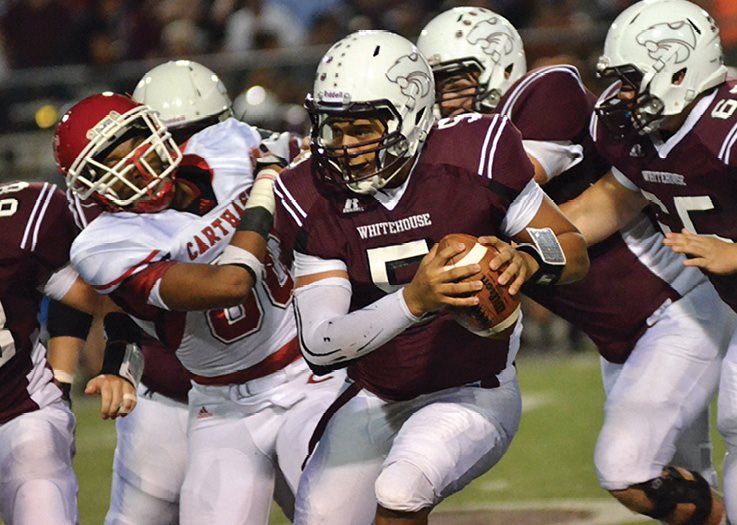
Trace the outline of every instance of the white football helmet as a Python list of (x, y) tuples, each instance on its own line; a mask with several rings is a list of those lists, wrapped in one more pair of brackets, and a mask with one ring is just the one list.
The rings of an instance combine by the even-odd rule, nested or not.
[(439, 77), (472, 71), (478, 72), (478, 90), (475, 96), (475, 111), (490, 110), (497, 106), (501, 97), (513, 83), (527, 72), (526, 59), (522, 39), (512, 24), (505, 18), (488, 9), (477, 7), (456, 7), (440, 14), (431, 20), (421, 32), (416, 45), (431, 65), (437, 81)]
[(665, 116), (680, 114), (699, 94), (725, 81), (728, 72), (724, 62), (718, 28), (713, 18), (702, 8), (685, 0), (642, 0), (623, 11), (612, 24), (605, 40), (604, 51), (597, 64), (597, 73), (602, 77), (617, 77), (625, 87), (633, 89), (636, 94), (634, 102), (623, 102), (616, 95), (597, 104), (597, 114), (619, 136), (625, 135), (628, 126), (643, 134), (657, 130)]
[[(391, 32), (371, 30), (353, 33), (333, 45), (322, 58), (317, 70), (313, 93), (307, 96), (305, 104), (311, 119), (311, 148), (319, 174), (324, 178), (348, 188), (357, 193), (370, 194), (385, 186), (418, 152), (433, 125), (434, 85), (432, 71), (428, 63), (411, 42)], [(376, 152), (377, 169), (371, 173), (358, 175), (351, 167), (350, 161), (358, 155), (344, 146), (333, 146), (330, 126), (324, 125), (331, 117), (347, 119), (366, 118), (379, 118), (386, 128), (383, 137), (358, 144), (363, 149), (361, 154)]]
[(158, 112), (161, 120), (170, 130), (196, 124), (206, 119), (221, 121), (231, 116), (231, 102), (224, 84), (214, 72), (199, 63), (188, 60), (176, 60), (161, 64), (148, 71), (138, 83), (132, 95), (133, 99), (149, 106)]

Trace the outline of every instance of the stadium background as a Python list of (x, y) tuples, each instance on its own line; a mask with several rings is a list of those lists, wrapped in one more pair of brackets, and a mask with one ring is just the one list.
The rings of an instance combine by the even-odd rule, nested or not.
[[(388, 28), (413, 40), (433, 15), (456, 5), (481, 5), (504, 15), (520, 30), (525, 46), (529, 68), (551, 63), (572, 63), (578, 67), (588, 87), (597, 94), (602, 87), (592, 73), (610, 23), (632, 0), (479, 0), (462, 2), (427, 0), (0, 0), (0, 180), (48, 180), (64, 185), (54, 166), (50, 140), (57, 120), (76, 100), (101, 91), (131, 92), (144, 72), (162, 61), (177, 58), (193, 58), (217, 72), (230, 90), (237, 116), (259, 126), (305, 133), (308, 125), (302, 102), (311, 85), (316, 63), (330, 44), (356, 29)], [(501, 465), (443, 505), (431, 523), (468, 524), (475, 523), (616, 525), (645, 522), (617, 506), (597, 485), (592, 464), (593, 447), (601, 419), (602, 395), (596, 353), (587, 339), (534, 304), (526, 304), (527, 322), (519, 368), (526, 409), (519, 435)], [(82, 525), (101, 523), (107, 506), (115, 425), (98, 419), (96, 401), (75, 396), (78, 419), (76, 467), (79, 475)], [(698, 0), (719, 22), (728, 64), (737, 64), (737, 3), (733, 0)], [(78, 383), (99, 368), (98, 348), (89, 348)], [(724, 451), (715, 433), (715, 458), (719, 464)], [(285, 523), (276, 510), (273, 523)], [(490, 508), (493, 512), (482, 515), (472, 513)]]

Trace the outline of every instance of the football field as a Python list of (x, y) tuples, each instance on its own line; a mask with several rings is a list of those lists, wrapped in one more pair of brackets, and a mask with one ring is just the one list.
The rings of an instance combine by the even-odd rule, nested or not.
[[(592, 461), (594, 444), (602, 418), (603, 395), (600, 382), (597, 356), (592, 351), (577, 355), (563, 354), (547, 357), (535, 355), (521, 358), (517, 363), (523, 395), (523, 416), (519, 432), (502, 462), (459, 494), (443, 503), (432, 515), (430, 522), (435, 525), (544, 525), (548, 524), (589, 525), (642, 525), (655, 522), (642, 519), (621, 507), (597, 485)], [(75, 402), (75, 411), (78, 416), (76, 469), (80, 480), (81, 525), (101, 525), (108, 503), (112, 456), (115, 442), (114, 423), (99, 420), (96, 401), (78, 398)], [(723, 448), (714, 429), (716, 463), (721, 463)], [(272, 524), (288, 524), (277, 508), (273, 513)]]

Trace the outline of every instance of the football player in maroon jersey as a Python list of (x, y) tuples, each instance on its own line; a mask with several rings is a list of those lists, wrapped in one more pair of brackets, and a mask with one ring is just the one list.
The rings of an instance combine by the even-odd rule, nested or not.
[[(311, 157), (282, 172), (274, 189), (278, 198), (275, 225), (292, 257), (296, 277), (294, 303), (302, 353), (320, 373), (347, 366), (350, 381), (320, 426), (324, 431), (300, 481), (295, 512), (296, 524), (426, 523), (433, 507), (499, 462), (519, 427), (520, 397), (513, 365), (522, 326), (518, 324), (494, 339), (466, 331), (444, 311), (444, 306), (473, 306), (481, 282), (455, 283), (479, 268), (472, 265), (447, 270), (448, 260), (463, 248), (455, 245), (439, 252), (435, 244), (447, 233), (468, 233), (502, 250), (491, 263), (493, 268), (509, 264), (499, 281), (516, 294), (525, 279), (552, 284), (578, 280), (589, 266), (583, 239), (533, 181), (533, 168), (524, 153), (518, 132), (504, 116), (468, 115), (433, 125), (434, 84), (430, 67), (411, 42), (387, 31), (357, 32), (334, 44), (319, 63), (313, 93), (306, 102), (312, 120)], [(498, 238), (507, 237), (530, 245), (518, 251)]]
[[(41, 523), (75, 524), (79, 521), (76, 501), (77, 483), (72, 467), (74, 417), (62, 397), (39, 340), (38, 313), (42, 292), (88, 314), (95, 312), (100, 305), (100, 297), (80, 280), (68, 264), (70, 246), (77, 232), (63, 193), (51, 183), (12, 182), (0, 185), (0, 473), (0, 517), (8, 523), (30, 524)], [(130, 410), (135, 403), (135, 387), (121, 377), (105, 374), (92, 379), (87, 390), (101, 392), (103, 417), (116, 417)]]
[[(610, 28), (597, 69), (601, 76), (614, 78), (616, 82), (604, 91), (597, 104), (590, 131), (600, 152), (613, 166), (612, 171), (564, 209), (592, 243), (607, 237), (613, 230), (624, 225), (648, 203), (666, 237), (665, 244), (692, 257), (683, 264), (689, 268), (702, 267), (724, 301), (734, 309), (737, 305), (737, 281), (734, 277), (711, 272), (710, 260), (691, 241), (695, 235), (704, 235), (728, 244), (737, 239), (737, 223), (734, 219), (735, 128), (737, 104), (735, 83), (727, 78), (717, 26), (711, 16), (700, 7), (685, 0), (664, 0), (657, 2), (639, 2), (622, 12)], [(672, 523), (719, 523), (721, 516), (702, 495), (704, 485), (675, 474), (666, 479), (641, 484), (638, 490), (620, 490), (618, 497), (629, 502), (630, 507)], [(721, 371), (718, 402), (718, 427), (728, 449), (724, 465), (724, 497), (729, 521), (737, 523), (737, 342), (730, 343)], [(705, 308), (699, 315), (708, 320), (712, 312)], [(701, 244), (713, 244), (706, 238), (700, 238)]]
[[(628, 225), (588, 250), (592, 268), (583, 280), (565, 287), (526, 286), (527, 294), (583, 331), (594, 341), (602, 357), (602, 375), (607, 397), (604, 422), (596, 447), (595, 464), (601, 485), (626, 502), (620, 491), (658, 477), (669, 464), (695, 471), (716, 487), (716, 474), (710, 458), (708, 403), (717, 385), (720, 364), (735, 322), (716, 322), (695, 312), (689, 318), (682, 313), (697, 307), (721, 318), (733, 317), (703, 276), (682, 265), (683, 258), (662, 245), (663, 236), (642, 213)], [(437, 108), (443, 117), (473, 111), (506, 115), (519, 127), (527, 153), (536, 168), (535, 178), (558, 204), (573, 198), (609, 172), (610, 165), (599, 156), (587, 128), (596, 99), (584, 86), (576, 69), (567, 65), (541, 67), (527, 72), (522, 41), (514, 27), (500, 15), (482, 8), (458, 7), (436, 16), (422, 31), (417, 45), (431, 63), (436, 78)], [(704, 484), (705, 497), (709, 496), (708, 486)]]

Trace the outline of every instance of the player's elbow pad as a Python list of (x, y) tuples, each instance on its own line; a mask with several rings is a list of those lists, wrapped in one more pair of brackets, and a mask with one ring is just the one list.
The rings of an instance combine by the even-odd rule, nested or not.
[(344, 279), (333, 278), (322, 281), (318, 284), (298, 288), (294, 294), (294, 305), (302, 353), (305, 358), (312, 366), (335, 368), (345, 366), (351, 361), (366, 355), (389, 341), (418, 320), (408, 310), (401, 291), (390, 294), (363, 308), (349, 313), (351, 294), (350, 284)]

